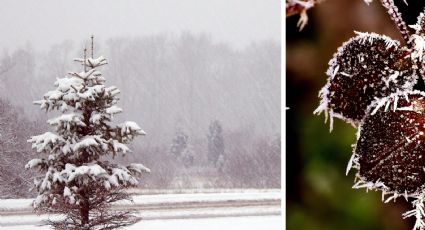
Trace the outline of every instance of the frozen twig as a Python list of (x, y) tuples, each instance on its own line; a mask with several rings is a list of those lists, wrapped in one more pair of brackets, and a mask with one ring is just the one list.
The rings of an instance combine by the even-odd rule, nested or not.
[(287, 17), (298, 14), (300, 15), (300, 18), (297, 24), (297, 25), (301, 31), (306, 25), (308, 21), (308, 19), (307, 10), (308, 10), (314, 6), (314, 5), (320, 1), (316, 0), (286, 0), (286, 17)]
[(387, 10), (388, 13), (393, 21), (396, 25), (406, 43), (410, 45), (410, 41), (411, 33), (408, 28), (406, 24), (402, 18), (401, 14), (398, 9), (393, 0), (381, 0), (382, 4)]

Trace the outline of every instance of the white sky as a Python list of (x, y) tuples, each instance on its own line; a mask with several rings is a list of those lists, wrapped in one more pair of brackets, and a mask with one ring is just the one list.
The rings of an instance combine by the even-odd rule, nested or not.
[(213, 40), (229, 42), (240, 47), (255, 41), (266, 39), (280, 40), (280, 0), (274, 0), (71, 0), (1, 0), (0, 15), (0, 49), (6, 49), (12, 50), (18, 47), (23, 47), (28, 41), (36, 50), (43, 50), (54, 44), (67, 40), (79, 42), (86, 40), (92, 33), (102, 41), (112, 37), (123, 37), (145, 35), (160, 33), (178, 33), (182, 31), (190, 31), (196, 33), (204, 32), (212, 35)]

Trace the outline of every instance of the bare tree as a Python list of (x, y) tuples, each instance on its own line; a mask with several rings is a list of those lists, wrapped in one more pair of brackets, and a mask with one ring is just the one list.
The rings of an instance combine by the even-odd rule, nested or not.
[(0, 66), (0, 76), (4, 75), (7, 72), (15, 66), (15, 63), (12, 62), (11, 58), (7, 52), (5, 52), (1, 60), (0, 61), (1, 65)]
[(35, 130), (34, 125), (25, 119), (23, 118), (18, 109), (14, 107), (7, 101), (1, 99), (0, 102), (0, 198), (14, 198), (29, 197), (32, 193), (29, 191), (32, 183), (30, 172), (22, 170), (25, 161), (29, 160), (31, 156), (31, 149), (25, 144), (30, 132)]

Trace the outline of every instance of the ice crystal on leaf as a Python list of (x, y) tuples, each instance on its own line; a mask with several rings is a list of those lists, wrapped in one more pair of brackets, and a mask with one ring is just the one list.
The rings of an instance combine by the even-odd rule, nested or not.
[(419, 35), (420, 36), (425, 36), (425, 15), (423, 11), (418, 17), (417, 22), (418, 23), (414, 25), (411, 27), (415, 29), (415, 34)]
[(320, 104), (314, 113), (319, 114), (325, 112), (326, 118), (330, 116), (331, 130), (334, 116), (339, 118), (357, 127), (357, 142), (353, 147), (353, 153), (348, 163), (346, 173), (353, 169), (357, 171), (353, 188), (366, 188), (366, 190), (380, 190), (382, 194), (382, 200), (386, 203), (401, 197), (412, 201), (413, 209), (404, 213), (402, 218), (413, 217), (417, 218), (413, 229), (425, 230), (425, 213), (424, 209), (425, 193), (425, 92), (414, 89), (418, 80), (425, 81), (425, 16), (423, 12), (418, 16), (417, 24), (407, 27), (393, 0), (382, 0), (381, 2), (403, 37), (404, 45), (386, 36), (372, 33), (359, 33), (341, 46), (329, 63), (327, 84), (319, 91)]
[[(414, 229), (424, 229), (423, 219), (425, 216), (423, 210), (423, 198), (425, 194), (425, 175), (424, 171), (425, 165), (425, 93), (420, 91), (412, 91), (395, 93), (389, 96), (375, 101), (368, 107), (366, 116), (360, 125), (358, 133), (357, 142), (352, 156), (347, 168), (347, 173), (350, 168), (357, 168), (356, 181), (357, 181), (353, 188), (365, 188), (369, 190), (382, 190), (382, 200), (386, 202), (394, 200), (398, 197), (413, 198), (413, 203), (414, 209), (405, 213), (404, 218), (414, 216), (417, 220)], [(387, 199), (384, 197), (390, 195)]]
[(413, 91), (408, 93), (406, 98), (403, 93), (395, 93), (390, 96), (374, 102), (368, 109), (368, 113), (359, 128), (360, 132), (354, 154), (358, 156), (359, 170), (359, 176), (367, 181), (382, 181), (391, 192), (402, 193), (406, 192), (409, 194), (421, 192), (425, 186), (425, 175), (424, 171), (425, 163), (425, 116), (425, 93), (417, 91)]
[(320, 92), (321, 102), (315, 113), (319, 114), (323, 111), (329, 114), (332, 122), (333, 117), (337, 117), (355, 125), (359, 123), (364, 116), (367, 106), (376, 98), (387, 96), (398, 90), (412, 90), (417, 78), (413, 69), (411, 60), (406, 49), (400, 47), (399, 42), (391, 39), (385, 36), (372, 33), (361, 33), (357, 32), (357, 36), (344, 43), (338, 50), (329, 63), (330, 66), (327, 72), (329, 78), (327, 83)]

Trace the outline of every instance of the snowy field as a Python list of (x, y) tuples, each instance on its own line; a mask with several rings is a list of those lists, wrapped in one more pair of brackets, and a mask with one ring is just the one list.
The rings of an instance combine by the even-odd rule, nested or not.
[[(278, 230), (283, 229), (282, 218), (279, 216), (251, 216), (249, 217), (235, 217), (213, 218), (191, 219), (180, 219), (158, 220), (148, 220), (142, 221), (130, 227), (124, 228), (128, 230), (137, 230), (141, 229), (146, 230), (167, 230), (171, 229), (198, 230)], [(49, 228), (45, 226), (23, 225), (19, 226), (10, 226), (4, 227), (1, 229), (16, 230), (48, 230)]]
[[(118, 204), (113, 207), (117, 209), (134, 209), (139, 211), (139, 216), (143, 218), (143, 221), (126, 229), (138, 229), (153, 230), (172, 229), (172, 226), (178, 226), (182, 229), (200, 229), (204, 230), (217, 229), (241, 229), (245, 230), (254, 229), (281, 229), (281, 210), (280, 203), (281, 193), (277, 190), (260, 191), (252, 190), (241, 192), (209, 193), (183, 194), (166, 194), (134, 195), (134, 203), (128, 204)], [(4, 229), (49, 229), (45, 226), (41, 226), (44, 220), (50, 218), (55, 220), (59, 216), (51, 215), (35, 215), (30, 207), (31, 199), (11, 199), (9, 200), (0, 200), (0, 226)]]
[[(160, 194), (134, 195), (133, 198), (134, 203), (124, 203), (125, 206), (131, 205), (135, 206), (140, 205), (150, 206), (157, 205), (199, 203), (235, 202), (250, 201), (255, 201), (280, 200), (281, 196), (280, 190), (246, 190), (248, 191), (238, 192), (192, 193), (170, 194), (172, 193)], [(31, 204), (33, 199), (4, 199), (0, 201), (0, 213), (8, 211), (31, 211)]]

